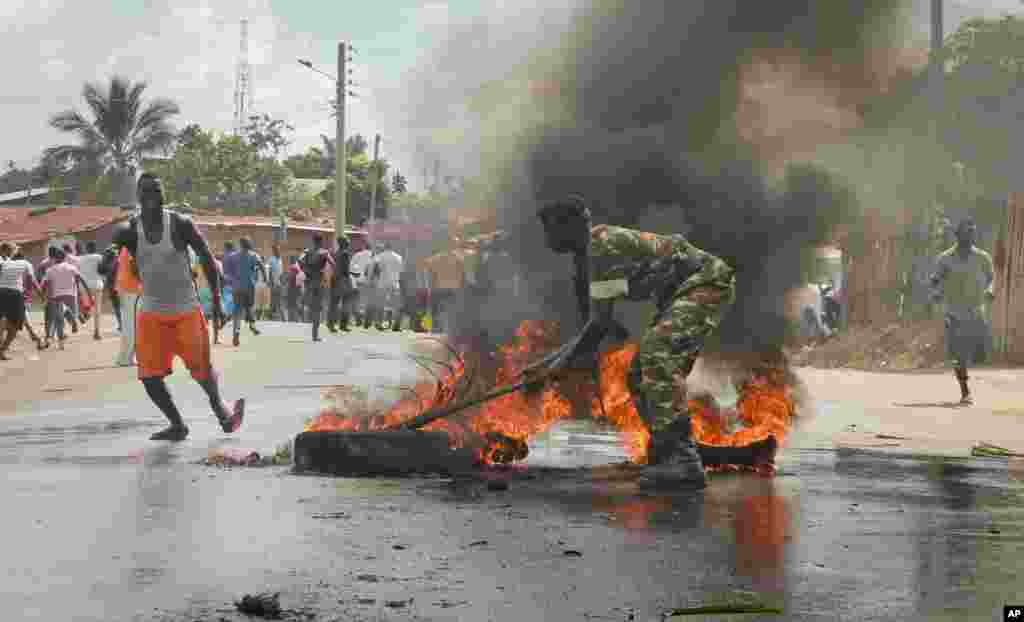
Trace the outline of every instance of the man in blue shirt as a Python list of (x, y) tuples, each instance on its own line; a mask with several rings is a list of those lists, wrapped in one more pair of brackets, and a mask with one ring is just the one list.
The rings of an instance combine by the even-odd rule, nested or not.
[(229, 254), (225, 253), (224, 264), (225, 277), (231, 287), (234, 301), (233, 326), (233, 345), (237, 347), (240, 343), (240, 325), (243, 312), (252, 333), (256, 336), (260, 334), (256, 327), (252, 311), (255, 299), (255, 286), (259, 274), (266, 281), (266, 275), (262, 264), (252, 249), (252, 242), (247, 236), (240, 239), (240, 250)]
[(271, 295), (271, 319), (276, 320), (283, 321), (282, 294), (284, 283), (283, 275), (284, 271), (279, 245), (275, 244), (272, 247), (272, 257), (268, 260), (267, 277), (267, 284), (270, 289)]

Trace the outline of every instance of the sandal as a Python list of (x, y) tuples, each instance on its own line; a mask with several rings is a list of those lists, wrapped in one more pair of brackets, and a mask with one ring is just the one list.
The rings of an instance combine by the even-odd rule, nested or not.
[(244, 414), (245, 402), (245, 398), (239, 398), (234, 404), (232, 410), (232, 415), (226, 418), (219, 420), (223, 431), (226, 433), (234, 433), (241, 427)]

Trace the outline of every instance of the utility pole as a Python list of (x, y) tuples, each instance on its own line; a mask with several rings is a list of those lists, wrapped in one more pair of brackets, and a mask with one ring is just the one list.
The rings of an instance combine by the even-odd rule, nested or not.
[(371, 163), (371, 192), (369, 222), (369, 238), (371, 249), (373, 248), (374, 240), (374, 232), (376, 221), (376, 201), (379, 178), (379, 172), (378, 161), (381, 138), (380, 134), (376, 134), (374, 144), (373, 160)]
[[(944, 134), (940, 116), (944, 108), (943, 95), (943, 76), (944, 70), (942, 58), (942, 53), (944, 33), (943, 14), (943, 0), (931, 0), (931, 41), (928, 88), (931, 113), (930, 118), (930, 127), (932, 139), (937, 146), (944, 144)], [(938, 186), (936, 186), (935, 201), (939, 200)], [(944, 174), (935, 176), (937, 179), (944, 178)]]
[(343, 236), (346, 227), (347, 193), (347, 147), (345, 137), (345, 99), (347, 92), (347, 71), (346, 67), (347, 55), (346, 45), (343, 41), (338, 43), (338, 76), (336, 82), (337, 89), (336, 98), (336, 130), (335, 167), (336, 171), (335, 184), (335, 238)]

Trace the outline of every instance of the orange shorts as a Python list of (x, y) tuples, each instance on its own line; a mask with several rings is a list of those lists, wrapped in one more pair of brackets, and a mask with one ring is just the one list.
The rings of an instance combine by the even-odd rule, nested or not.
[(207, 323), (199, 308), (189, 312), (173, 314), (165, 314), (149, 312), (138, 312), (135, 339), (138, 367), (138, 377), (142, 379), (164, 377), (172, 373), (174, 356), (180, 357), (195, 380), (200, 381), (210, 378), (211, 364), (210, 350)]

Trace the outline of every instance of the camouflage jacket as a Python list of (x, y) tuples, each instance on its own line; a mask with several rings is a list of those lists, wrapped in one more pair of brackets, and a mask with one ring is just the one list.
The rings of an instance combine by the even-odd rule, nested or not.
[(600, 289), (602, 282), (625, 281), (629, 286), (622, 296), (630, 300), (653, 300), (660, 306), (676, 295), (697, 287), (733, 288), (735, 270), (719, 258), (695, 247), (680, 235), (661, 235), (608, 225), (598, 225), (591, 228), (591, 283)]

